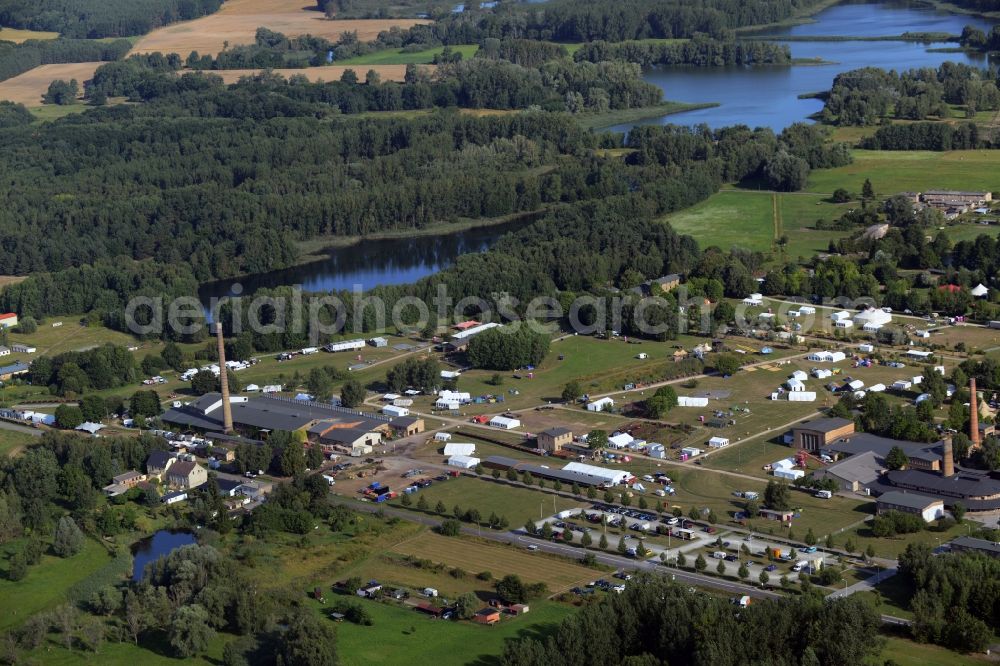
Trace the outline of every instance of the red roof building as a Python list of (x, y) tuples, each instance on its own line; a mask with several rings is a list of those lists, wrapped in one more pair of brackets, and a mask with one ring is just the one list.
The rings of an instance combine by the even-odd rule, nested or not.
[(463, 331), (473, 327), (478, 326), (480, 322), (473, 320), (469, 320), (459, 323), (458, 323), (453, 326), (456, 330)]
[(961, 291), (962, 287), (958, 285), (949, 284), (945, 285), (942, 285), (937, 288), (941, 291), (946, 291), (950, 293), (956, 293)]

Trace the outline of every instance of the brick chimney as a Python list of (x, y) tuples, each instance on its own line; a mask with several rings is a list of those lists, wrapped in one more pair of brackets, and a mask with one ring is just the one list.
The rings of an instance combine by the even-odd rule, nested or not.
[(970, 379), (970, 439), (972, 444), (971, 448), (978, 448), (980, 444), (980, 436), (978, 420), (977, 390), (976, 381), (974, 377)]
[(218, 360), (220, 371), (220, 379), (223, 413), (223, 432), (230, 435), (233, 431), (232, 409), (230, 401), (226, 361), (225, 357), (223, 333), (221, 323), (217, 323), (216, 327), (218, 354)]
[(943, 453), (942, 466), (941, 468), (943, 477), (949, 477), (955, 474), (953, 455), (953, 448), (952, 435), (948, 433), (943, 440)]

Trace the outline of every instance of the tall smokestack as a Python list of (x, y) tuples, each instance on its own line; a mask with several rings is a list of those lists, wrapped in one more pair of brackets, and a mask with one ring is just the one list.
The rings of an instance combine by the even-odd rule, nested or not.
[(949, 434), (944, 437), (943, 444), (942, 476), (947, 477), (954, 475), (953, 445), (952, 440), (952, 436)]
[(979, 447), (980, 443), (980, 436), (978, 420), (977, 390), (975, 377), (970, 379), (970, 437), (973, 449)]
[(233, 426), (232, 411), (230, 401), (226, 361), (225, 357), (223, 333), (221, 323), (217, 323), (216, 327), (218, 354), (218, 360), (220, 371), (220, 378), (223, 414), (223, 433), (228, 434), (233, 433)]

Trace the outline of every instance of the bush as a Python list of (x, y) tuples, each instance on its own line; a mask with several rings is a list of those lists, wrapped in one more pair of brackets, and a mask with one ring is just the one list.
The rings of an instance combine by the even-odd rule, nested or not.
[(461, 523), (456, 519), (445, 519), (439, 526), (435, 528), (438, 533), (444, 536), (458, 537), (461, 532)]

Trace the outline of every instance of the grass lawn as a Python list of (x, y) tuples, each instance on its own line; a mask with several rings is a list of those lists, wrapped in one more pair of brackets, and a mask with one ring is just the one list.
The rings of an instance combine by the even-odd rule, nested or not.
[[(537, 520), (562, 510), (582, 506), (581, 502), (526, 488), (514, 487), (488, 480), (462, 477), (438, 483), (420, 491), (414, 498), (414, 508), (419, 497), (424, 497), (432, 510), (439, 500), (448, 508), (448, 518), (454, 506), (458, 505), (464, 510), (476, 508), (485, 519), (493, 512), (507, 517), (511, 528), (523, 526), (528, 519)], [(402, 508), (399, 498), (391, 501), (392, 505)]]
[[(93, 539), (87, 539), (81, 553), (65, 559), (46, 554), (39, 564), (30, 567), (25, 578), (16, 582), (6, 579), (7, 559), (3, 558), (4, 575), (0, 580), (0, 597), (5, 601), (0, 607), (0, 630), (18, 625), (31, 615), (58, 605), (66, 600), (65, 593), (71, 586), (87, 577), (110, 561), (107, 551)], [(5, 551), (10, 552), (10, 543)]]
[(46, 104), (39, 106), (32, 106), (27, 108), (38, 122), (50, 121), (70, 115), (82, 113), (92, 107), (82, 103), (73, 103), (75, 104), (64, 105)]
[(977, 666), (994, 662), (984, 656), (976, 655), (963, 655), (934, 645), (918, 643), (907, 639), (895, 637), (888, 637), (886, 644), (879, 656), (869, 663), (876, 665), (882, 665), (886, 660), (891, 659), (902, 666)]
[(864, 552), (870, 544), (874, 549), (877, 557), (894, 558), (903, 552), (909, 543), (922, 543), (934, 548), (951, 540), (968, 533), (967, 525), (956, 525), (945, 531), (938, 531), (936, 527), (932, 527), (913, 534), (909, 534), (888, 538), (878, 538), (871, 535), (870, 523), (852, 529), (839, 536), (841, 544), (849, 537), (855, 541), (859, 552)]
[[(394, 552), (429, 560), (467, 571), (470, 575), (489, 570), (497, 580), (507, 574), (516, 574), (529, 583), (543, 582), (554, 593), (595, 578), (596, 571), (562, 558), (533, 553), (510, 546), (488, 544), (461, 538), (446, 537), (428, 531), (393, 547)], [(492, 588), (489, 583), (479, 582), (478, 588)]]
[(24, 433), (4, 429), (0, 429), (0, 458), (14, 453), (22, 447), (37, 440), (37, 438)]
[[(408, 52), (402, 49), (388, 49), (344, 60), (338, 61), (336, 65), (387, 65), (410, 64), (431, 64), (434, 58), (443, 51), (445, 47), (434, 47), (420, 51)], [(462, 53), (463, 60), (474, 57), (480, 46), (474, 44), (467, 45), (453, 45), (450, 50)]]
[(373, 626), (366, 627), (345, 623), (337, 624), (338, 651), (342, 658), (350, 657), (343, 663), (362, 664), (410, 665), (426, 660), (438, 666), (454, 666), (495, 664), (506, 640), (526, 637), (542, 638), (554, 632), (560, 622), (574, 612), (572, 607), (552, 602), (531, 602), (529, 614), (516, 618), (506, 618), (498, 625), (488, 627), (465, 622), (453, 622), (430, 619), (404, 607), (381, 603), (370, 602), (365, 604), (374, 621)]

